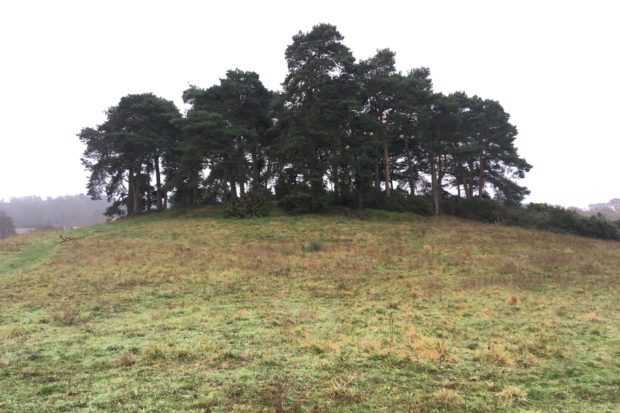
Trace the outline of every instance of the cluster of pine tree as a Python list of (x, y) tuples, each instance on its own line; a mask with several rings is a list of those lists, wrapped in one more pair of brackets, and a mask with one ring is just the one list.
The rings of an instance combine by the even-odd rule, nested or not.
[(394, 201), (422, 196), (432, 201), (432, 211), (440, 213), (442, 198), (457, 197), (469, 199), (493, 197), (507, 205), (519, 205), (529, 190), (515, 183), (532, 167), (518, 154), (514, 144), (518, 129), (509, 122), (509, 116), (498, 102), (459, 92), (448, 95), (433, 92), (429, 69), (419, 68), (402, 73), (395, 69), (395, 53), (386, 48), (367, 60), (356, 61), (336, 27), (320, 23), (307, 33), (299, 32), (285, 51), (288, 73), (279, 92), (272, 92), (264, 87), (256, 73), (231, 69), (219, 83), (206, 89), (192, 86), (182, 94), (189, 108), (183, 116), (174, 103), (151, 94), (127, 95), (107, 111), (107, 121), (94, 128), (84, 128), (78, 136), (86, 146), (82, 162), (91, 171), (87, 190), (93, 199), (105, 196), (113, 202), (107, 215), (135, 214), (152, 209), (164, 209), (169, 205), (192, 205), (227, 202), (247, 194), (276, 197), (283, 205), (293, 209), (311, 211), (333, 204), (355, 207), (380, 207)]

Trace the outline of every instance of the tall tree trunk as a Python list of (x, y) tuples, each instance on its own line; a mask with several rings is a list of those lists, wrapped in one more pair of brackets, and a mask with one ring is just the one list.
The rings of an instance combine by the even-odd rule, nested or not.
[(142, 208), (141, 207), (141, 198), (140, 183), (141, 175), (136, 173), (133, 178), (133, 189), (132, 191), (133, 195), (132, 208), (133, 206), (132, 214), (135, 215), (141, 212)]
[(374, 181), (375, 189), (380, 190), (380, 185), (379, 166), (379, 158), (377, 158), (375, 159), (374, 168)]
[(431, 175), (432, 194), (434, 214), (438, 215), (440, 211), (439, 206), (439, 195), (440, 191), (439, 187), (438, 176), (436, 161), (435, 156), (431, 155), (430, 159)]
[(473, 176), (475, 173), (473, 161), (471, 159), (467, 161), (468, 165), (468, 170), (467, 175), (464, 180), (466, 199), (472, 199), (473, 197), (473, 189), (474, 187)]
[(410, 194), (412, 197), (415, 196), (415, 173), (413, 163), (413, 157), (409, 145), (408, 140), (409, 139), (405, 138), (405, 149), (406, 157), (408, 172), (408, 178), (410, 190)]
[(260, 187), (260, 166), (259, 161), (260, 163), (259, 157), (257, 153), (257, 149), (253, 148), (251, 152), (252, 166), (252, 179), (251, 188), (253, 192), (258, 192)]
[(163, 197), (161, 185), (160, 166), (159, 156), (156, 156), (154, 160), (155, 171), (156, 181), (156, 207), (158, 211), (162, 211), (164, 209), (163, 202)]
[(312, 209), (319, 209), (320, 205), (320, 197), (323, 186), (323, 177), (319, 168), (319, 161), (317, 151), (317, 140), (311, 131), (311, 121), (317, 118), (317, 110), (314, 97), (311, 90), (309, 91), (303, 104), (304, 106), (304, 131), (307, 137), (308, 151), (309, 158), (307, 167), (307, 178), (310, 184), (311, 206)]
[(152, 196), (152, 191), (148, 190), (150, 191), (146, 191), (146, 199), (145, 208), (147, 212), (149, 212), (151, 211), (152, 203), (153, 203)]
[(388, 141), (384, 130), (383, 135), (383, 153), (385, 180), (386, 192), (386, 196), (389, 197), (392, 184), (391, 182), (390, 169), (389, 156), (388, 145)]
[(479, 178), (479, 182), (478, 197), (481, 198), (483, 194), (485, 184), (484, 177), (485, 162), (484, 151), (481, 151), (480, 156), (480, 163)]
[(133, 205), (134, 197), (133, 199), (134, 182), (133, 184), (134, 179), (134, 175), (133, 168), (129, 168), (128, 171), (128, 185), (127, 189), (128, 191), (127, 195), (126, 204), (127, 215), (131, 215), (133, 212)]
[(232, 200), (237, 198), (237, 194), (236, 183), (234, 179), (231, 179), (230, 182), (230, 188)]
[(473, 197), (473, 184), (470, 179), (465, 185), (465, 191), (466, 199), (472, 199)]
[(144, 155), (140, 155), (136, 160), (135, 164), (135, 168), (137, 172), (133, 174), (133, 209), (132, 214), (137, 214), (142, 212), (141, 198), (142, 194), (141, 187), (141, 173), (142, 165), (144, 161)]
[(334, 187), (334, 191), (335, 199), (340, 202), (342, 194), (340, 179), (338, 171), (338, 162), (335, 160), (333, 160), (331, 168), (332, 170), (332, 178)]
[(323, 177), (318, 175), (319, 173), (319, 162), (317, 154), (316, 139), (311, 133), (308, 137), (308, 147), (310, 159), (308, 171), (308, 177), (310, 182), (311, 202), (311, 209), (319, 209), (320, 205), (320, 197), (322, 189), (322, 183)]
[(197, 205), (198, 201), (198, 188), (195, 186), (191, 188), (190, 195), (190, 201), (189, 205), (193, 206)]

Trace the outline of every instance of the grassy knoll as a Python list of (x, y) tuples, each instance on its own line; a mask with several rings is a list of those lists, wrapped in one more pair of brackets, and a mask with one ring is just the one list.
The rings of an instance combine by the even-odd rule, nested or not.
[(245, 220), (227, 220), (210, 209), (150, 216), (73, 231), (75, 241), (58, 243), (51, 232), (0, 241), (0, 411), (73, 411), (328, 412), (480, 412), (511, 411), (617, 412), (620, 407), (620, 243), (610, 242), (444, 218), (427, 219), (407, 214), (372, 213), (363, 219), (335, 216), (273, 217)]

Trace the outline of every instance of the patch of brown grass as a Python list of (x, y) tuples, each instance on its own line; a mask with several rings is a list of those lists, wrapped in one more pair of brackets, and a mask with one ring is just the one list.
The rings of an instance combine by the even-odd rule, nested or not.
[(599, 314), (595, 312), (591, 312), (584, 314), (579, 317), (580, 320), (595, 323), (599, 323), (603, 321), (603, 317)]
[(476, 351), (475, 358), (486, 363), (498, 366), (515, 366), (515, 361), (511, 354), (506, 350), (505, 346), (501, 344), (492, 343), (488, 345), (487, 349), (480, 351)]
[(58, 324), (65, 326), (70, 326), (76, 324), (80, 321), (80, 315), (81, 311), (77, 306), (73, 304), (65, 303), (62, 309), (55, 311), (49, 311), (48, 314), (51, 319)]
[(505, 387), (500, 391), (496, 395), (496, 397), (501, 400), (509, 406), (511, 406), (515, 403), (524, 403), (528, 401), (527, 395), (526, 391), (516, 386), (511, 385)]
[(509, 305), (513, 305), (511, 306), (518, 305), (520, 302), (520, 300), (515, 294), (511, 295), (507, 298), (506, 303)]

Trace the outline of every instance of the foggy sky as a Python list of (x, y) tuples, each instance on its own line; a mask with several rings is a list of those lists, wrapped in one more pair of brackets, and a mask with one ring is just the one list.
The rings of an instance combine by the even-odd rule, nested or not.
[(267, 87), (278, 90), (287, 70), (283, 52), (298, 30), (308, 31), (319, 22), (335, 24), (358, 60), (369, 57), (380, 47), (395, 50), (398, 70), (429, 66), (436, 91), (447, 93), (459, 90), (501, 102), (520, 132), (516, 142), (521, 155), (535, 167), (522, 182), (533, 191), (527, 201), (582, 206), (620, 196), (618, 165), (620, 142), (616, 125), (620, 82), (618, 10), (613, 1), (566, 2), (538, 1), (383, 1), (379, 2), (293, 1), (237, 1), (231, 2), (167, 1), (53, 1), (0, 2), (0, 199), (27, 195), (54, 196), (84, 192), (87, 175), (79, 161), (83, 148), (75, 135), (83, 126), (94, 126), (104, 120), (104, 111), (126, 94), (151, 92), (174, 101), (183, 110), (181, 94), (191, 83), (204, 88), (218, 82), (228, 69), (256, 70)]

